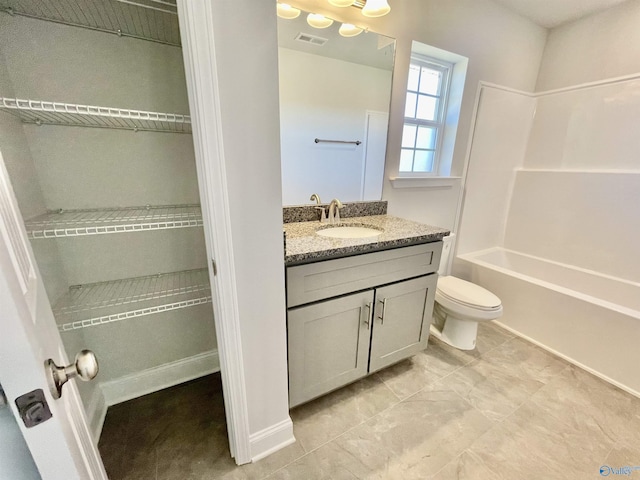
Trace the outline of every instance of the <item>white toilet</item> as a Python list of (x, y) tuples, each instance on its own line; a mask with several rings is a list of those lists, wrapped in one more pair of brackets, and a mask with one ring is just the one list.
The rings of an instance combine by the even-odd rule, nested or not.
[(463, 350), (473, 350), (476, 345), (478, 322), (493, 320), (500, 317), (503, 311), (500, 298), (482, 287), (450, 275), (449, 259), (453, 245), (454, 234), (443, 239), (443, 248), (439, 271), (439, 277), (436, 290), (433, 320), (430, 331), (435, 337), (456, 348)]

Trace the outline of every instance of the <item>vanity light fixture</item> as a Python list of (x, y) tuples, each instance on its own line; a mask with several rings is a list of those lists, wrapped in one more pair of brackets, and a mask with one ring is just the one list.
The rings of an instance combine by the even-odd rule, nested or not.
[(339, 29), (339, 34), (344, 37), (354, 37), (362, 33), (363, 29), (352, 24), (347, 23), (343, 23)]
[(339, 7), (346, 7), (350, 6), (354, 4), (355, 0), (329, 0), (329, 3), (334, 6)]
[(387, 1), (388, 0), (366, 0), (365, 4), (362, 8), (362, 14), (367, 17), (380, 17), (385, 15), (389, 13), (391, 9)]
[(362, 9), (362, 14), (367, 17), (380, 17), (390, 13), (391, 8), (387, 0), (328, 0), (331, 5), (338, 7), (344, 7), (353, 6)]
[(277, 3), (277, 15), (282, 18), (287, 19), (293, 19), (297, 18), (300, 14), (301, 10), (293, 7), (288, 4), (281, 3)]
[(309, 13), (307, 17), (307, 23), (311, 26), (315, 28), (321, 29), (329, 27), (333, 24), (333, 20), (322, 15), (313, 13)]

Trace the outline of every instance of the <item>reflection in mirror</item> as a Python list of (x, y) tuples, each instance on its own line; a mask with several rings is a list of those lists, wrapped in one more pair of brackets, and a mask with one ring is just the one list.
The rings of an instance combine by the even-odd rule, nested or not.
[(395, 46), (395, 40), (372, 32), (363, 32), (355, 36), (343, 37), (338, 30), (349, 30), (337, 22), (324, 29), (312, 28), (307, 22), (307, 13), (303, 12), (296, 19), (278, 18), (282, 179), (284, 205), (296, 205), (310, 203), (310, 194), (317, 193), (325, 202), (338, 197), (341, 201), (380, 200), (382, 191), (388, 120)]

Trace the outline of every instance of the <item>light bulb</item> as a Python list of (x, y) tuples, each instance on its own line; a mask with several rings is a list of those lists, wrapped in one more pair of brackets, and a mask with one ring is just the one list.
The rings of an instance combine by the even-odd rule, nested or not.
[(282, 18), (289, 19), (296, 19), (302, 11), (287, 4), (279, 3), (277, 5), (277, 15)]
[(328, 0), (331, 5), (338, 7), (347, 7), (352, 5), (356, 1), (354, 0)]
[(338, 33), (344, 37), (353, 37), (358, 35), (362, 33), (363, 29), (351, 24), (345, 23), (343, 23), (340, 28)]
[(391, 9), (387, 1), (388, 0), (366, 0), (366, 3), (362, 10), (362, 15), (369, 17), (378, 17), (386, 15)]
[(333, 24), (333, 20), (323, 16), (323, 15), (311, 13), (307, 16), (307, 23), (311, 26), (315, 28), (321, 29), (329, 27)]

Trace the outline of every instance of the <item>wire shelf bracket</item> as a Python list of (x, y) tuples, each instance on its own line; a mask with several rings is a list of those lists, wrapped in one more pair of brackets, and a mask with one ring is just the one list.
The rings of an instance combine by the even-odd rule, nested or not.
[(41, 125), (56, 125), (86, 127), (118, 129), (124, 129), (136, 131), (147, 131), (181, 133), (191, 133), (191, 120), (189, 115), (131, 110), (117, 108), (70, 104), (54, 102), (7, 98), (0, 97), (0, 110), (18, 117), (25, 123)]
[(132, 207), (116, 209), (60, 210), (47, 213), (33, 218), (25, 222), (28, 238), (35, 239), (70, 237), (148, 231), (195, 227), (203, 227), (203, 222), (200, 205), (178, 205), (176, 206), (158, 206)]
[(66, 332), (190, 307), (210, 303), (212, 299), (207, 269), (192, 270), (74, 286), (62, 297), (53, 310), (60, 332)]

